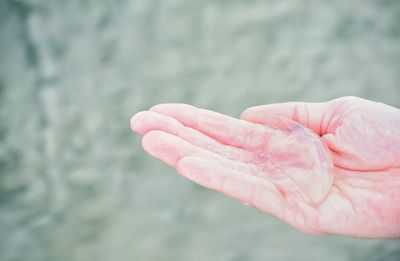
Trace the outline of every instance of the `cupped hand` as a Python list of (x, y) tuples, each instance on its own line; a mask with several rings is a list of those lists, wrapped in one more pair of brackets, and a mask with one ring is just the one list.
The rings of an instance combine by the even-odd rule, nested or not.
[(332, 101), (321, 103), (282, 103), (249, 108), (237, 119), (214, 112), (183, 104), (163, 104), (152, 107), (149, 111), (139, 112), (131, 120), (131, 129), (143, 135), (142, 143), (145, 150), (151, 155), (176, 168), (180, 174), (198, 184), (221, 192), (275, 216), (304, 232), (312, 234), (331, 234), (358, 237), (400, 237), (400, 110), (383, 104), (369, 101), (354, 97), (344, 97)]

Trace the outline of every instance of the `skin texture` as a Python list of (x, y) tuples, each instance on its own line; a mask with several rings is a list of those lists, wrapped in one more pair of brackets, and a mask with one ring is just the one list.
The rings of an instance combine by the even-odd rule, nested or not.
[(354, 97), (345, 97), (322, 103), (301, 103), (293, 102), (252, 107), (243, 112), (240, 120), (225, 115), (184, 104), (161, 104), (153, 107), (148, 111), (139, 112), (131, 120), (131, 130), (143, 135), (142, 146), (148, 153), (175, 168), (181, 175), (202, 186), (216, 190), (277, 217), (303, 232), (318, 235), (328, 234), (370, 238), (395, 238), (400, 236), (400, 110), (390, 106)]

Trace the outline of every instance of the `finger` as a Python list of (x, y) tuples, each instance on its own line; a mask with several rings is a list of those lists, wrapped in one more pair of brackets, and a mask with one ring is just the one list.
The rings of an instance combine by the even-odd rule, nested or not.
[(179, 173), (190, 180), (202, 186), (218, 191), (243, 202), (254, 206), (265, 212), (282, 218), (283, 212), (283, 197), (274, 184), (266, 180), (253, 176), (246, 175), (246, 174), (239, 171), (226, 168), (211, 161), (200, 157), (185, 157), (178, 162), (177, 169), (178, 173)]
[(195, 129), (216, 140), (220, 143), (246, 149), (253, 150), (258, 148), (262, 145), (267, 143), (269, 134), (264, 126), (251, 123), (237, 119), (221, 114), (207, 110), (197, 108), (193, 106), (185, 104), (162, 104), (152, 107), (151, 110), (174, 118), (186, 126)]
[(312, 130), (318, 134), (323, 136), (330, 118), (327, 114), (331, 109), (331, 103), (327, 102), (321, 103), (286, 102), (286, 103), (273, 104), (251, 107), (245, 110), (242, 114), (240, 118), (254, 123), (265, 124), (269, 124), (276, 117), (280, 117), (289, 118), (298, 123)]
[(189, 156), (200, 156), (208, 159), (216, 163), (224, 166), (228, 168), (240, 170), (252, 175), (257, 175), (257, 170), (254, 166), (237, 161), (230, 160), (219, 155), (195, 146), (176, 136), (160, 131), (150, 131), (143, 137), (142, 144), (145, 151), (169, 165), (175, 167), (180, 159)]
[(322, 138), (331, 152), (332, 157), (334, 165), (341, 168), (348, 169), (356, 169), (362, 171), (371, 171), (371, 170), (368, 166), (364, 169), (363, 169), (359, 167), (363, 165), (359, 163), (359, 159), (356, 155), (345, 150), (344, 146), (340, 146), (340, 144), (337, 139), (337, 137), (333, 134), (327, 134), (322, 137)]
[(144, 136), (148, 131), (159, 130), (177, 136), (196, 146), (213, 152), (230, 159), (246, 162), (253, 162), (253, 155), (248, 151), (239, 149), (235, 147), (224, 145), (220, 143), (200, 132), (191, 128), (185, 126), (174, 118), (160, 114), (160, 113), (149, 111), (144, 111), (136, 114), (131, 120), (131, 126), (132, 130)]

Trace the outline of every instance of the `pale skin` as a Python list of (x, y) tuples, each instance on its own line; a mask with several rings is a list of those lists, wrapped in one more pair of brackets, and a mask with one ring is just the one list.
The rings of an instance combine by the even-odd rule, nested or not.
[(225, 115), (184, 104), (162, 104), (154, 106), (150, 110), (137, 113), (131, 120), (131, 130), (143, 135), (142, 146), (149, 154), (177, 169), (178, 173), (197, 184), (218, 191), (256, 208), (267, 214), (273, 215), (303, 232), (316, 235), (339, 235), (368, 238), (400, 238), (400, 110), (390, 106), (354, 97), (345, 97), (321, 103), (303, 103), (293, 102), (251, 107), (243, 112), (240, 120)]

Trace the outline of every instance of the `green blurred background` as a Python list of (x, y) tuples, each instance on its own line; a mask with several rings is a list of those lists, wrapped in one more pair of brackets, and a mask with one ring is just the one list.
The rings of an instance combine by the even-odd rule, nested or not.
[(182, 102), (211, 109), (237, 117), (246, 107), (267, 103), (295, 100), (304, 101), (322, 101), (346, 95), (356, 95), (400, 107), (400, 1), (346, 0), (331, 1), (317, 0), (290, 1), (286, 0), (63, 0), (0, 0), (0, 260), (83, 260), (133, 260), (138, 261), (167, 260), (217, 260), (226, 261), (293, 260), (400, 260), (400, 242), (395, 240), (368, 240), (337, 237), (315, 237), (302, 234), (276, 219), (212, 191), (205, 190), (179, 177), (174, 170), (145, 154), (140, 146), (140, 138), (129, 130), (129, 119), (135, 113), (157, 103)]

